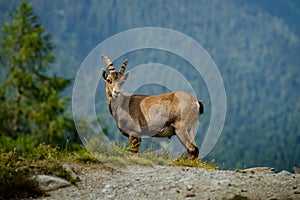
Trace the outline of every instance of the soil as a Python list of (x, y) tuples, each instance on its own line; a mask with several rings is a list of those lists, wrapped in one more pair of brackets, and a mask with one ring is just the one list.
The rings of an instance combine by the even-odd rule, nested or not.
[(153, 167), (143, 166), (131, 166), (121, 171), (117, 170), (98, 164), (80, 165), (73, 166), (80, 177), (80, 181), (75, 185), (49, 192), (49, 196), (40, 198), (41, 199), (110, 199), (300, 199), (300, 174), (295, 174), (285, 171), (278, 173), (274, 173), (270, 171), (257, 171), (241, 172), (226, 170), (213, 170), (198, 168), (167, 166), (157, 166)]
[(181, 167), (169, 166), (157, 166), (153, 167), (145, 166), (130, 166), (121, 170), (111, 168), (98, 164), (90, 164), (88, 165), (76, 165), (72, 166), (78, 175), (79, 173), (80, 181), (75, 185), (49, 192), (49, 196), (39, 198), (42, 199), (134, 199), (300, 199), (300, 174), (295, 174), (285, 171), (278, 173), (274, 173), (270, 171), (255, 172), (251, 171), (247, 172), (239, 172), (227, 170), (211, 170), (200, 168)]

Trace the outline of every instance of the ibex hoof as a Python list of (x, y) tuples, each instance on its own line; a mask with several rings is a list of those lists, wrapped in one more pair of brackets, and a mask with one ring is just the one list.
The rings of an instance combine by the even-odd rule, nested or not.
[(199, 148), (195, 146), (194, 149), (195, 150), (189, 151), (189, 158), (197, 159), (199, 155)]

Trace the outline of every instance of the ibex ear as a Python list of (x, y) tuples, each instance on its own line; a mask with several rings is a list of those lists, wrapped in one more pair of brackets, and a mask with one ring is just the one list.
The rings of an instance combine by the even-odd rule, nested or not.
[(124, 80), (126, 80), (128, 78), (129, 74), (129, 72), (124, 75)]
[(107, 74), (105, 70), (103, 68), (102, 71), (102, 76), (105, 81), (107, 78)]

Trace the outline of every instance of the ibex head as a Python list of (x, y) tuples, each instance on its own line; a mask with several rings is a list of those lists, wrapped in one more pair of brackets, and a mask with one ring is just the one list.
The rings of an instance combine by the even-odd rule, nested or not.
[(106, 92), (108, 96), (114, 98), (114, 99), (118, 98), (118, 97), (121, 92), (121, 88), (127, 78), (128, 78), (129, 74), (129, 73), (124, 74), (128, 62), (127, 58), (123, 63), (120, 70), (117, 72), (114, 67), (113, 64), (107, 56), (103, 55), (102, 57), (107, 65), (108, 73), (103, 69), (102, 70), (102, 76), (106, 83)]

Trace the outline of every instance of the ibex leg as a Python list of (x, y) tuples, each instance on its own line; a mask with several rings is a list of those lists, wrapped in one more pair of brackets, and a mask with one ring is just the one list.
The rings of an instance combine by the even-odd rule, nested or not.
[(180, 128), (176, 128), (175, 131), (176, 135), (181, 143), (184, 145), (188, 152), (190, 156), (194, 158), (198, 158), (199, 152), (199, 148), (195, 145), (194, 138), (191, 137), (187, 130), (187, 128), (183, 127), (178, 127)]
[(129, 135), (130, 148), (130, 152), (134, 153), (138, 153), (141, 142), (141, 138), (137, 137), (132, 137), (134, 136)]

